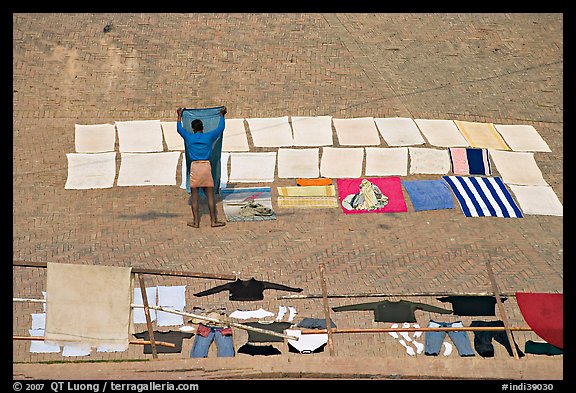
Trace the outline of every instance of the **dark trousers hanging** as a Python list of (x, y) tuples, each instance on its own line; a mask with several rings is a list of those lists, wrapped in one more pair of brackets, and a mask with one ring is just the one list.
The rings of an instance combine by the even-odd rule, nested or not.
[[(513, 356), (512, 348), (505, 330), (501, 330), (497, 331), (474, 331), (474, 347), (480, 356), (485, 357), (494, 357), (494, 347), (492, 343), (492, 339), (504, 346), (510, 356)], [(495, 321), (472, 321), (469, 327), (503, 327), (504, 325), (503, 321), (499, 320)], [(514, 340), (514, 342), (519, 358), (525, 356)]]

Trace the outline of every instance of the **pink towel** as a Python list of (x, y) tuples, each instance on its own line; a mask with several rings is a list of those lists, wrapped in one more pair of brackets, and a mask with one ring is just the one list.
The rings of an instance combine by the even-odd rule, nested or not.
[(452, 170), (454, 174), (459, 175), (470, 175), (467, 154), (466, 149), (457, 147), (455, 148), (450, 148), (450, 154), (452, 162), (453, 168)]
[[(396, 176), (390, 177), (376, 178), (341, 179), (336, 179), (337, 183), (339, 197), (341, 206), (345, 214), (374, 213), (384, 213), (407, 212), (407, 206), (404, 197), (401, 185), (400, 177)], [(342, 200), (349, 195), (358, 193), (360, 190), (360, 184), (363, 179), (366, 179), (377, 186), (384, 195), (388, 197), (388, 203), (382, 208), (371, 210), (348, 210), (342, 206)]]

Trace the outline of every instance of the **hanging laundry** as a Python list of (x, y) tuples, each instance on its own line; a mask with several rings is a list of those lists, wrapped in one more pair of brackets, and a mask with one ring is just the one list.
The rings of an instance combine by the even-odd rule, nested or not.
[[(509, 355), (513, 356), (511, 345), (507, 335), (506, 331), (502, 330), (496, 331), (474, 331), (474, 347), (480, 356), (485, 357), (494, 357), (494, 347), (492, 343), (492, 339), (505, 347)], [(503, 327), (504, 325), (503, 321), (498, 320), (496, 321), (472, 321), (470, 325), (472, 327)], [(525, 356), (516, 343), (514, 342), (519, 357)]]
[[(324, 318), (315, 318), (305, 317), (295, 326), (305, 328), (312, 329), (326, 329), (326, 319)], [(335, 323), (330, 318), (330, 324), (331, 328), (335, 328), (337, 327)]]
[(257, 280), (253, 276), (251, 279), (247, 280), (238, 279), (232, 282), (217, 286), (207, 290), (195, 293), (194, 296), (200, 297), (218, 293), (222, 291), (229, 291), (229, 300), (247, 301), (264, 300), (263, 290), (271, 289), (295, 292), (300, 292), (304, 289), (290, 287), (280, 284)]
[(238, 349), (238, 353), (241, 353), (253, 356), (263, 356), (280, 355), (281, 351), (273, 346), (269, 344), (265, 345), (257, 345), (249, 343), (246, 343)]
[[(165, 308), (177, 311), (183, 311), (186, 304), (185, 294), (186, 296), (186, 285), (180, 286), (157, 286), (158, 305)], [(183, 324), (183, 316), (181, 315), (170, 313), (163, 311), (157, 311), (157, 326), (178, 326)]]
[[(447, 333), (454, 344), (460, 356), (463, 357), (475, 356), (469, 339), (466, 331), (427, 331), (425, 335), (425, 355), (430, 356), (437, 356), (444, 341), (446, 335)], [(438, 322), (430, 320), (428, 327), (430, 328), (449, 327), (463, 327), (462, 321), (450, 322)]]
[(231, 327), (226, 327), (207, 325), (202, 323), (197, 326), (196, 335), (190, 354), (190, 358), (204, 358), (208, 357), (208, 351), (213, 341), (216, 341), (217, 351), (217, 357), (235, 357), (235, 352), (233, 342), (233, 333)]
[[(407, 354), (411, 356), (422, 353), (424, 349), (424, 344), (418, 342), (414, 339), (418, 337), (423, 333), (417, 331), (413, 333), (413, 338), (411, 338), (409, 332), (389, 332), (389, 335), (398, 340), (401, 345), (406, 348)], [(402, 326), (404, 328), (410, 328), (410, 323), (405, 322)], [(397, 324), (392, 324), (391, 328), (395, 329), (400, 326)], [(414, 324), (413, 327), (417, 328), (421, 327), (417, 324)], [(416, 349), (412, 348), (412, 344)]]
[(557, 355), (563, 355), (563, 349), (557, 347), (550, 344), (546, 342), (536, 342), (531, 340), (527, 340), (525, 344), (525, 353), (529, 353), (531, 354), (552, 356)]
[[(254, 322), (241, 323), (244, 325), (261, 329), (268, 330), (278, 333), (282, 333), (293, 325), (289, 322), (279, 322), (275, 321), (271, 322), (258, 321)], [(267, 342), (282, 342), (285, 340), (281, 337), (275, 336), (255, 331), (249, 330), (248, 333), (248, 342), (252, 343)]]
[[(439, 301), (452, 304), (453, 314), (461, 316), (495, 316), (495, 306), (497, 302), (496, 298), (493, 296), (448, 296), (436, 298)], [(501, 301), (503, 302), (507, 300), (507, 298), (501, 296)]]
[[(162, 346), (156, 346), (157, 353), (180, 353), (182, 349), (182, 345), (183, 339), (189, 339), (195, 334), (191, 333), (186, 333), (178, 331), (172, 331), (172, 330), (164, 332), (154, 330), (153, 332), (155, 341), (161, 341), (175, 344), (174, 348)], [(134, 337), (148, 341), (150, 338), (149, 332), (147, 330), (142, 332), (133, 334)], [(147, 344), (144, 345), (143, 354), (152, 354), (151, 345)]]
[(257, 310), (236, 310), (229, 315), (229, 317), (239, 319), (262, 318), (269, 317), (274, 315), (274, 313), (268, 311), (263, 309), (264, 308), (260, 308)]
[(337, 307), (333, 307), (332, 310), (336, 312), (358, 310), (372, 310), (374, 313), (374, 321), (379, 322), (417, 322), (414, 313), (417, 310), (428, 311), (443, 314), (451, 314), (452, 311), (422, 303), (417, 303), (403, 300), (397, 301), (387, 301), (383, 301), (364, 303)]
[(301, 330), (293, 329), (286, 329), (286, 334), (299, 338), (298, 340), (294, 340), (288, 339), (287, 344), (290, 352), (305, 354), (316, 353), (323, 352), (326, 345), (328, 341), (328, 334), (301, 334)]

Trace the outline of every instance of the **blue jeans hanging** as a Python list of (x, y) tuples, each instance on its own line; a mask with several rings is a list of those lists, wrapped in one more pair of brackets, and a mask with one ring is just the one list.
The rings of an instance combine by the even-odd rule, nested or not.
[(215, 327), (202, 324), (199, 324), (196, 332), (196, 336), (190, 353), (190, 358), (206, 358), (208, 355), (209, 348), (213, 341), (216, 341), (217, 351), (217, 357), (235, 357), (235, 352), (233, 344), (232, 331), (230, 327), (222, 328), (224, 327)]

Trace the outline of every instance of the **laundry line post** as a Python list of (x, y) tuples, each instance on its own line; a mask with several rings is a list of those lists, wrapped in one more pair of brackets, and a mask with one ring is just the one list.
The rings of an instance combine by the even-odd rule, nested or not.
[(150, 315), (149, 308), (145, 284), (142, 274), (135, 273), (139, 279), (141, 292), (143, 301), (144, 310), (148, 332), (149, 332), (149, 338), (153, 359), (158, 359), (156, 344), (154, 336), (153, 328)]
[(520, 359), (516, 349), (516, 345), (511, 332), (508, 321), (500, 296), (499, 290), (496, 282), (494, 276), (491, 266), (490, 260), (486, 260), (486, 265), (488, 274), (496, 300), (499, 311), (501, 315), (505, 330), (506, 334), (508, 338), (513, 355), (515, 359)]
[(331, 321), (330, 316), (330, 310), (327, 297), (327, 291), (325, 278), (324, 276), (325, 266), (323, 261), (321, 261), (319, 266), (322, 291), (324, 311), (326, 322), (326, 328), (328, 335), (328, 342), (327, 342), (329, 349), (330, 356), (334, 356), (333, 335), (332, 329), (330, 321)]

